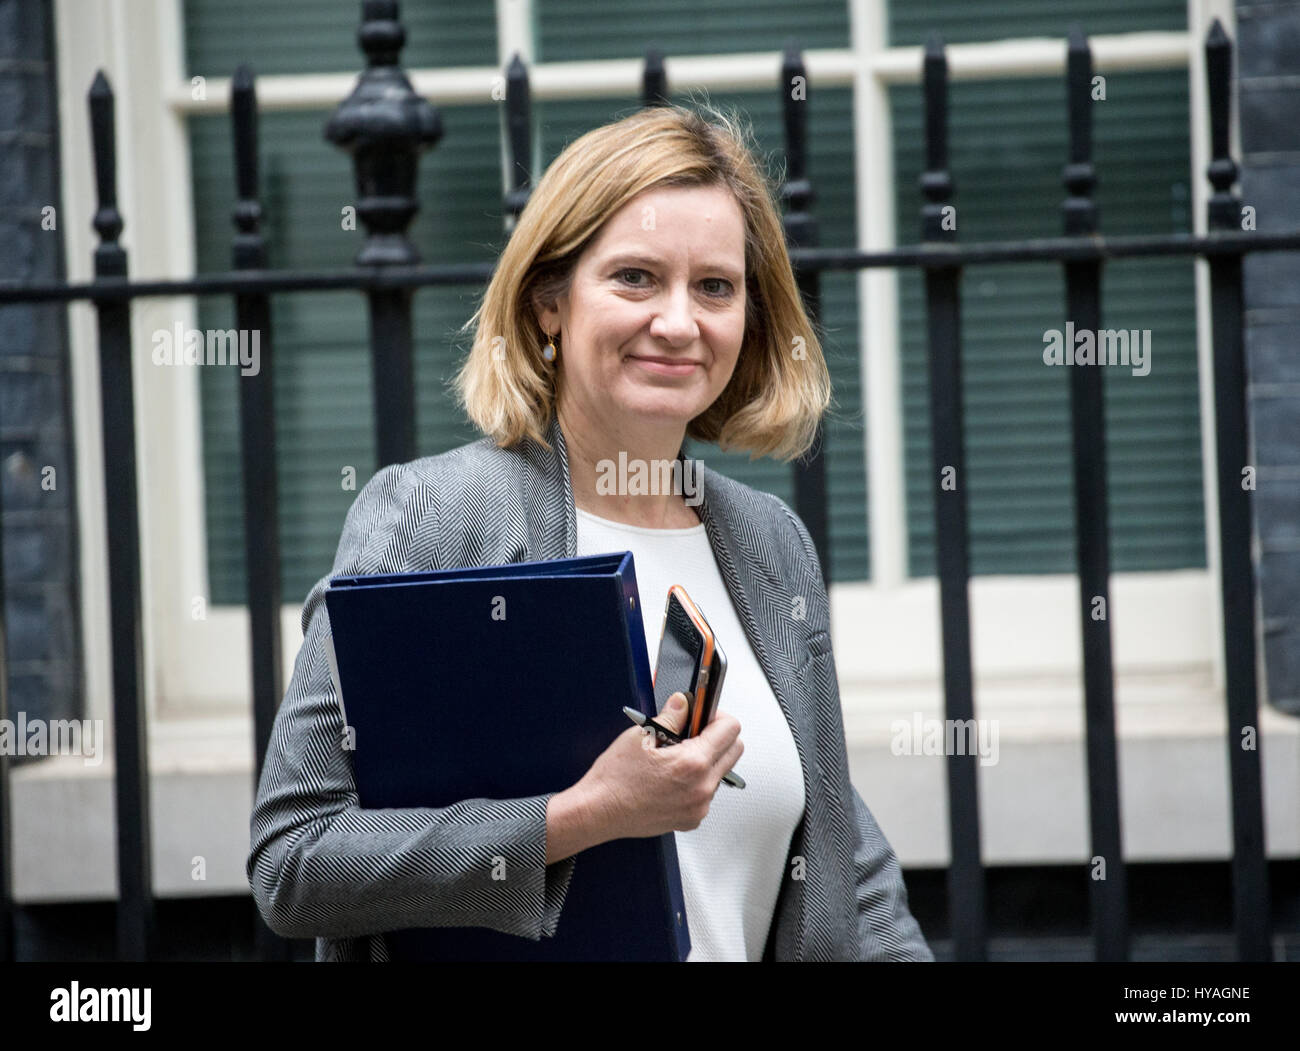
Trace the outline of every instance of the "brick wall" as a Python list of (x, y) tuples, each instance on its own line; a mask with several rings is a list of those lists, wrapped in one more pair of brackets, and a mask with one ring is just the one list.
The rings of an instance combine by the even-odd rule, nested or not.
[[(1269, 701), (1280, 709), (1300, 715), (1300, 336), (1300, 253), (1261, 253), (1246, 260), (1245, 285), (1249, 395), (1257, 464), (1256, 523), (1259, 542), (1258, 581), (1262, 603), (1265, 666)], [(1258, 231), (1300, 229), (1300, 1), (1282, 2), (1240, 2), (1236, 3), (1242, 159), (1241, 191), (1244, 204), (1255, 207)]]
[[(79, 628), (77, 616), (77, 547), (69, 395), (69, 366), (65, 308), (58, 305), (21, 305), (0, 308), (0, 502), (3, 520), (9, 715), (26, 712), (28, 719), (78, 717), (82, 714)], [(0, 278), (32, 281), (62, 279), (57, 99), (52, 32), (52, 5), (45, 0), (0, 0)]]

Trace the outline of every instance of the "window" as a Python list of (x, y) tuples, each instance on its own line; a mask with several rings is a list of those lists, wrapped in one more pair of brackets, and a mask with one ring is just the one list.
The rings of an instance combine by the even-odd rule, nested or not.
[[(582, 98), (534, 82), (534, 117), (543, 164), (574, 136), (639, 104), (639, 61), (648, 44), (665, 50), (674, 96), (699, 95), (744, 109), (777, 178), (783, 142), (775, 79), (780, 48), (792, 37), (805, 51), (811, 83), (812, 171), (821, 244), (881, 248), (918, 238), (919, 42), (931, 25), (942, 28), (953, 49), (952, 153), (962, 240), (1058, 234), (1065, 136), (1061, 36), (1075, 17), (1090, 31), (1109, 90), (1096, 127), (1103, 231), (1121, 233), (1193, 228), (1204, 158), (1186, 114), (1202, 23), (1188, 35), (1186, 7), (1164, 0), (1024, 1), (1006, 18), (994, 4), (817, 0), (796, 10), (769, 0), (702, 5), (677, 0), (606, 9), (597, 25), (577, 0), (517, 0), (506, 8), (481, 0), (467, 5), (403, 4), (408, 43), (401, 63), (444, 114), (446, 138), (420, 160), (422, 205), (411, 235), (427, 261), (492, 259), (502, 243), (499, 108), (488, 88), (516, 45), (535, 63), (582, 63)], [(936, 679), (939, 630), (934, 616), (922, 325), (916, 273), (823, 274), (822, 320), (837, 399), (826, 429), (836, 616), (870, 644), (836, 654), (847, 708), (869, 678)], [(1041, 334), (1063, 310), (1059, 267), (971, 267), (963, 289), (977, 668), (1068, 673), (1076, 664), (1066, 376), (1041, 367)], [(186, 46), (163, 88), (182, 130), (165, 148), (189, 154), (189, 203), (167, 202), (191, 216), (199, 270), (228, 268), (232, 185), (228, 118), (219, 86), (241, 60), (254, 66), (261, 96), (261, 191), (273, 267), (348, 265), (365, 235), (340, 223), (354, 192), (349, 159), (323, 139), (322, 126), (362, 63), (355, 42), (357, 6), (314, 0), (172, 0)], [(1143, 612), (1168, 628), (1117, 640), (1118, 666), (1203, 662), (1215, 595), (1205, 565), (1199, 402), (1204, 404), (1190, 270), (1184, 262), (1135, 261), (1106, 267), (1106, 322), (1154, 330), (1152, 375), (1107, 377), (1115, 567), (1141, 576), (1141, 586), (1116, 579), (1116, 610), (1129, 585), (1141, 592)], [(246, 711), (248, 679), (234, 376), (209, 370), (193, 380), (193, 414), (144, 399), (142, 442), (175, 445), (169, 471), (202, 463), (204, 486), (179, 492), (176, 514), (200, 539), (159, 560), (150, 585), (152, 684), (181, 710)], [(297, 608), (309, 588), (329, 568), (352, 491), (342, 487), (342, 469), (355, 466), (358, 488), (374, 469), (365, 296), (352, 292), (274, 296), (287, 672), (297, 651)], [(475, 438), (443, 388), (463, 349), (452, 334), (472, 310), (476, 287), (415, 293), (418, 453), (428, 456)], [(790, 466), (691, 447), (725, 474), (792, 499)], [(998, 638), (1022, 627), (1025, 607), (1043, 611), (1035, 630), (1056, 641), (1034, 652)], [(195, 327), (229, 327), (228, 296), (195, 303)], [(206, 591), (208, 622), (189, 623), (192, 586)], [(211, 103), (191, 102), (189, 77), (206, 76)], [(157, 272), (158, 255), (132, 254), (132, 273)], [(128, 239), (144, 227), (140, 213), (127, 212)]]
[[(1043, 333), (1064, 324), (1064, 278), (1059, 263), (971, 266), (962, 281), (963, 365), (972, 574), (1072, 573), (1075, 565), (1069, 372), (1043, 366)], [(1113, 570), (1123, 572), (1205, 566), (1193, 265), (1187, 258), (1117, 260), (1103, 269), (1103, 326), (1152, 332), (1148, 375), (1111, 367), (1105, 372)], [(960, 81), (950, 87), (950, 158), (961, 241), (1061, 235), (1062, 169), (1068, 146), (1064, 82), (1051, 78)], [(1141, 71), (1105, 75), (1106, 100), (1095, 105), (1094, 143), (1099, 179), (1095, 194), (1105, 235), (1189, 232), (1191, 220), (1187, 79), (1184, 71)], [(909, 572), (917, 577), (935, 573), (923, 275), (911, 269), (901, 277), (902, 363), (908, 496)], [(919, 238), (918, 195), (924, 128), (919, 92), (910, 86), (892, 88), (898, 229)]]
[[(376, 468), (367, 302), (362, 292), (280, 294), (272, 298), (284, 601), (300, 603), (313, 585), (331, 567), (347, 508)], [(329, 110), (268, 113), (261, 120), (262, 197), (270, 262), (275, 267), (345, 267), (351, 265), (366, 235), (359, 220), (344, 230), (343, 209), (354, 203), (351, 159), (322, 137)], [(447, 149), (433, 148), (422, 157), (419, 180), (422, 208), (411, 231), (425, 262), (491, 261), (502, 242), (497, 113), (486, 105), (440, 106)], [(200, 370), (210, 603), (240, 606), (245, 600), (243, 514), (238, 425), (238, 375), (232, 370)], [(444, 386), (461, 358), (454, 330), (473, 312), (477, 287), (419, 289), (413, 300), (417, 397), (417, 440), (421, 456), (442, 451), (477, 437)], [(220, 270), (229, 267), (233, 172), (228, 114), (189, 118), (195, 181), (195, 222), (200, 270)], [(228, 295), (201, 301), (199, 328), (233, 328), (233, 306)], [(344, 489), (348, 467), (355, 477), (355, 489)]]

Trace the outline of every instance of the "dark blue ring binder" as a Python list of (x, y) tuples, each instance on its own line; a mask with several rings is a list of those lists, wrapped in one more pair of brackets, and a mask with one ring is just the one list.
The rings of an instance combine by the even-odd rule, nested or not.
[[(628, 725), (623, 705), (656, 715), (633, 556), (627, 552), (556, 560), (398, 574), (334, 577), (325, 593), (339, 696), (354, 743), (351, 754), (361, 807), (443, 807), (462, 800), (519, 798), (563, 790), (579, 780), (597, 757)], [(555, 935), (535, 941), (480, 927), (436, 927), (385, 933), (393, 960), (685, 961), (691, 945), (673, 835), (612, 840), (579, 853)]]

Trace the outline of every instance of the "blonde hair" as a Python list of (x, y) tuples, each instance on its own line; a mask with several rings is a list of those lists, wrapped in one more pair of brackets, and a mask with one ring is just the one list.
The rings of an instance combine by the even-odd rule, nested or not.
[(554, 368), (541, 357), (544, 343), (534, 304), (549, 305), (568, 290), (579, 257), (613, 214), (644, 190), (666, 186), (725, 186), (735, 195), (745, 222), (746, 317), (743, 342), (731, 381), (712, 404), (688, 424), (686, 436), (736, 450), (792, 461), (815, 442), (818, 424), (830, 401), (831, 386), (821, 344), (796, 285), (773, 192), (747, 146), (749, 132), (736, 117), (705, 106), (706, 115), (678, 106), (657, 106), (591, 130), (567, 146), (539, 181), (500, 257), (479, 306), (461, 331), (475, 330), (466, 360), (452, 381), (458, 401), (472, 422), (506, 448), (528, 436), (549, 449), (545, 436), (555, 399)]

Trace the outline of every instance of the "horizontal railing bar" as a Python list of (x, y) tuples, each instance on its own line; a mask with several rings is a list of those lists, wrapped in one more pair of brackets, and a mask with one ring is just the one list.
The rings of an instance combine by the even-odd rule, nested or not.
[[(1242, 255), (1257, 251), (1300, 251), (1299, 230), (1277, 233), (1248, 232), (1224, 234), (1032, 239), (1021, 241), (916, 246), (877, 252), (833, 248), (791, 249), (794, 266), (814, 270), (846, 270), (893, 267), (961, 266), (1000, 263), (1086, 261), (1157, 256), (1200, 255)], [(132, 281), (115, 279), (93, 282), (0, 283), (0, 304), (257, 292), (368, 290), (460, 284), (484, 284), (491, 276), (495, 263), (477, 263), (367, 269), (248, 271), (207, 274), (185, 279)]]
[(460, 284), (484, 284), (490, 279), (495, 263), (474, 264), (423, 265), (414, 267), (350, 268), (317, 271), (301, 270), (255, 270), (212, 273), (185, 279), (59, 283), (38, 283), (22, 286), (10, 282), (0, 283), (0, 303), (53, 301), (82, 299), (107, 300), (124, 298), (243, 293), (268, 293), (302, 291), (370, 290)]
[(1256, 251), (1300, 251), (1300, 230), (1271, 234), (1249, 232), (1213, 235), (1145, 235), (1085, 238), (1064, 237), (1002, 242), (976, 242), (947, 245), (939, 243), (866, 253), (855, 249), (820, 248), (815, 250), (796, 250), (790, 254), (796, 266), (811, 266), (825, 270), (847, 270), (886, 267), (915, 266), (919, 267), (1024, 262), (1070, 262), (1153, 256), (1198, 255), (1241, 255)]

